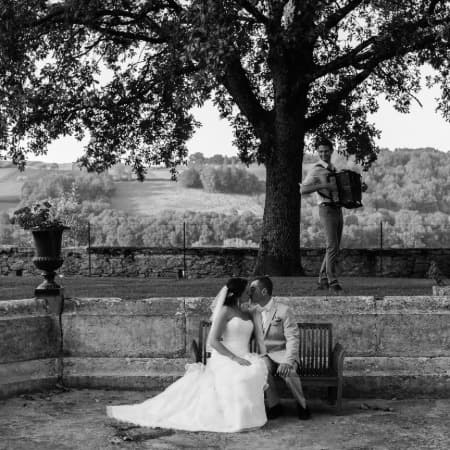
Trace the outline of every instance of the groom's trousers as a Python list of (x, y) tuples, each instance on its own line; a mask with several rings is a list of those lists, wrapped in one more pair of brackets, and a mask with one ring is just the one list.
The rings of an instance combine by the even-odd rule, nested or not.
[[(265, 392), (266, 400), (266, 405), (269, 409), (280, 403), (280, 399), (277, 393), (275, 382), (275, 377), (279, 364), (275, 362), (269, 357), (266, 355), (264, 358), (268, 371), (268, 388)], [(287, 376), (281, 377), (292, 393), (297, 402), (304, 408), (306, 408), (306, 400), (303, 391), (300, 378), (297, 371), (296, 365)]]

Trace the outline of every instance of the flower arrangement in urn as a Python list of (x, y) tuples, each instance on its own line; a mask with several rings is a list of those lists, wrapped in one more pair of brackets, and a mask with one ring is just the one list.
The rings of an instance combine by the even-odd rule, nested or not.
[(36, 254), (32, 261), (37, 268), (43, 270), (44, 281), (35, 290), (35, 295), (39, 296), (54, 295), (60, 294), (60, 287), (54, 280), (56, 275), (55, 271), (64, 263), (61, 254), (62, 234), (64, 230), (69, 229), (63, 222), (54, 208), (49, 202), (45, 201), (41, 203), (37, 203), (30, 207), (26, 206), (19, 209), (14, 212), (11, 222), (20, 226), (26, 230), (31, 230), (33, 237), (36, 250)]
[(59, 217), (57, 212), (54, 208), (47, 200), (41, 203), (37, 203), (32, 206), (26, 206), (14, 211), (11, 222), (18, 225), (26, 230), (41, 229), (49, 229), (54, 228), (59, 229), (63, 229), (67, 228), (63, 222)]

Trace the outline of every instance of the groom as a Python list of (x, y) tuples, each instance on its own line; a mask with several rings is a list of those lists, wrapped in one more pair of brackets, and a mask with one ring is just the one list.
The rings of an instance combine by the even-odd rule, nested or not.
[(308, 420), (311, 415), (304, 396), (300, 378), (298, 374), (299, 363), (299, 331), (290, 308), (286, 305), (275, 301), (272, 296), (273, 283), (267, 275), (255, 279), (250, 286), (249, 295), (251, 302), (261, 314), (264, 342), (266, 349), (264, 360), (268, 369), (268, 381), (269, 387), (266, 391), (267, 416), (270, 420), (282, 414), (281, 404), (275, 386), (274, 375), (281, 377), (292, 393), (298, 404), (298, 415), (300, 420)]

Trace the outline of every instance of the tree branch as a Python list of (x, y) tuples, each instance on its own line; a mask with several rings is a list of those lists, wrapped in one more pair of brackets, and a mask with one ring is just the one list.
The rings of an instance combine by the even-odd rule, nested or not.
[(249, 1), (247, 0), (239, 0), (238, 2), (243, 8), (245, 10), (250, 14), (256, 19), (256, 21), (265, 25), (269, 24), (270, 20), (267, 16), (266, 16), (255, 6)]
[[(106, 35), (123, 39), (138, 40), (154, 44), (165, 43), (171, 38), (158, 24), (147, 15), (150, 11), (159, 11), (165, 7), (159, 7), (153, 10), (147, 7), (138, 12), (133, 12), (121, 9), (107, 9), (101, 8), (94, 11), (92, 16), (85, 16), (77, 14), (69, 15), (70, 11), (69, 7), (62, 5), (54, 5), (46, 15), (40, 18), (32, 20), (25, 25), (31, 28), (59, 23), (63, 23), (69, 20), (70, 23), (85, 26)], [(155, 28), (157, 37), (152, 37), (144, 33), (133, 32), (114, 29), (115, 26), (137, 24), (141, 21), (146, 21)], [(183, 9), (174, 1), (167, 2), (177, 13)], [(111, 17), (112, 21), (104, 20)], [(131, 19), (130, 21), (123, 20), (126, 18)]]
[(437, 5), (441, 0), (432, 0), (429, 5), (427, 9), (427, 14), (433, 14)]
[(372, 36), (355, 47), (345, 54), (336, 58), (332, 61), (326, 64), (319, 66), (317, 66), (311, 79), (316, 79), (321, 77), (327, 74), (337, 72), (340, 68), (351, 66), (359, 63), (370, 56), (370, 52), (360, 53), (376, 42), (376, 37)]
[(106, 27), (91, 23), (89, 24), (82, 22), (76, 22), (80, 25), (84, 25), (91, 29), (101, 33), (107, 36), (113, 37), (130, 40), (137, 40), (149, 43), (156, 44), (162, 44), (167, 42), (167, 40), (162, 38), (153, 38), (145, 34), (141, 33), (131, 32), (116, 30)]
[[(436, 25), (447, 24), (450, 22), (448, 18), (441, 21), (436, 21), (431, 25), (428, 17), (420, 17), (416, 22), (406, 22), (399, 26), (395, 23), (381, 34), (376, 36), (372, 36), (359, 44), (345, 54), (338, 57), (326, 64), (317, 66), (311, 77), (314, 80), (327, 74), (334, 73), (345, 67), (353, 66), (359, 69), (367, 61), (384, 53), (386, 55), (385, 60), (398, 54), (405, 54), (410, 51), (418, 50), (422, 44), (420, 40), (413, 39), (405, 44), (403, 39), (405, 31), (409, 35), (413, 35), (422, 27), (428, 27)], [(371, 50), (366, 50), (371, 46)]]
[(234, 56), (227, 61), (224, 76), (222, 82), (241, 110), (250, 122), (260, 134), (266, 134), (268, 127), (270, 113), (262, 107), (255, 94), (238, 57)]
[[(325, 121), (330, 116), (336, 112), (342, 100), (346, 98), (350, 93), (354, 89), (368, 78), (379, 64), (388, 60), (396, 56), (404, 55), (410, 52), (417, 51), (427, 47), (437, 38), (433, 33), (424, 35), (412, 41), (408, 41), (404, 44), (400, 39), (396, 42), (388, 39), (393, 35), (388, 33), (385, 39), (378, 41), (377, 45), (372, 52), (371, 58), (366, 61), (364, 68), (359, 73), (352, 77), (347, 77), (339, 89), (330, 94), (319, 110), (306, 119), (305, 124), (307, 130), (312, 130)], [(425, 19), (421, 19), (414, 24), (407, 23), (404, 28), (414, 26), (412, 33), (416, 31)], [(449, 24), (450, 19), (446, 18), (443, 23)]]
[(336, 113), (342, 100), (346, 98), (353, 90), (370, 76), (378, 63), (373, 63), (353, 77), (348, 77), (343, 83), (341, 89), (335, 91), (328, 95), (327, 100), (317, 112), (306, 118), (305, 123), (305, 128), (307, 131), (311, 131), (315, 129), (329, 117)]
[(339, 22), (347, 16), (351, 12), (356, 9), (359, 5), (366, 0), (350, 0), (347, 4), (340, 9), (336, 11), (325, 19), (325, 20), (318, 24), (316, 28), (316, 36), (318, 36), (324, 31), (329, 30), (339, 24)]
[(47, 24), (47, 23), (51, 23), (55, 21), (55, 19), (59, 19), (62, 18), (67, 8), (63, 6), (59, 5), (55, 5), (51, 10), (49, 13), (42, 17), (29, 22), (28, 24), (25, 24), (25, 26), (34, 27)]
[[(391, 75), (393, 74), (387, 73), (381, 66), (376, 69), (376, 71), (382, 72), (385, 78), (390, 80), (392, 84), (397, 84), (397, 85), (400, 89), (402, 88), (401, 84), (397, 82), (397, 80)], [(407, 95), (417, 102), (418, 105), (423, 109), (423, 105), (421, 101), (414, 95), (410, 92), (405, 92), (406, 96)]]

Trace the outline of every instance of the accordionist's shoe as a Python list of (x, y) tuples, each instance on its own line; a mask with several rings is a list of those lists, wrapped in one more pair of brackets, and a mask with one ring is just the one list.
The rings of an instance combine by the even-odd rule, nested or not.
[(336, 293), (341, 292), (343, 289), (338, 282), (336, 282), (329, 285), (329, 290)]
[(322, 279), (317, 283), (316, 290), (328, 290), (329, 288), (329, 284), (327, 279)]

